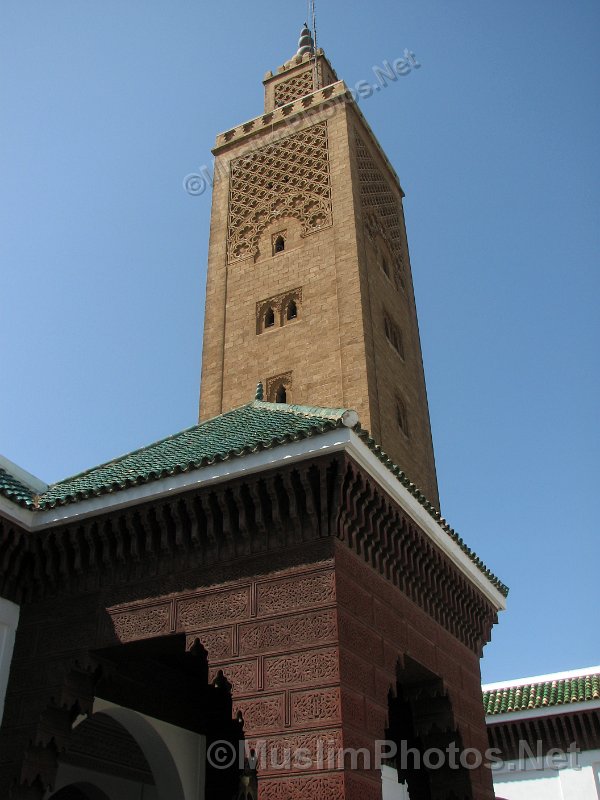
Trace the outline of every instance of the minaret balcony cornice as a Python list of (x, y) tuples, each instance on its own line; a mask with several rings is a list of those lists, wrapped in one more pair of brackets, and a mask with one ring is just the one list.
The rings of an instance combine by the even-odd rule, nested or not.
[(274, 130), (287, 125), (294, 130), (301, 126), (303, 116), (310, 115), (328, 105), (332, 107), (337, 103), (352, 102), (348, 92), (348, 88), (343, 80), (322, 88), (268, 112), (262, 114), (229, 130), (217, 135), (215, 146), (212, 151), (215, 156), (233, 145), (237, 145), (241, 141), (249, 139), (267, 130)]

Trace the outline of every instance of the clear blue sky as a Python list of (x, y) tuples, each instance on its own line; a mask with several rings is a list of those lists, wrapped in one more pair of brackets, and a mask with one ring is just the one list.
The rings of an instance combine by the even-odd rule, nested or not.
[[(403, 184), (443, 510), (451, 523), (512, 590), (482, 664), (485, 680), (498, 680), (598, 663), (598, 301), (600, 104), (598, 100), (600, 7), (595, 0), (566, 3), (546, 0), (375, 0), (367, 4), (318, 0), (319, 42), (349, 86), (372, 77), (372, 67), (412, 49), (423, 66), (361, 104)], [(182, 188), (183, 177), (208, 162), (215, 134), (262, 112), (262, 76), (293, 54), (306, 3), (260, 0), (256, 3), (140, 0), (4, 0), (0, 12), (0, 213), (2, 385), (0, 396), (0, 452), (50, 482), (194, 424), (197, 410), (210, 196), (190, 197)]]

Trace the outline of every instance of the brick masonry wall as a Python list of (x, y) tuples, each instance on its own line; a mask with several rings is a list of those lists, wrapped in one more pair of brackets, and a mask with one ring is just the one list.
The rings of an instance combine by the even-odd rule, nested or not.
[[(488, 744), (481, 694), (479, 660), (473, 652), (459, 642), (398, 590), (371, 569), (341, 543), (336, 549), (335, 565), (338, 611), (341, 693), (343, 713), (342, 728), (344, 746), (372, 748), (374, 741), (383, 738), (386, 723), (388, 690), (396, 684), (396, 666), (400, 657), (407, 655), (443, 679), (451, 701), (455, 719), (465, 748), (473, 747), (484, 753)], [(494, 796), (491, 774), (486, 768), (470, 772), (474, 800), (491, 800)], [(371, 784), (371, 791), (375, 793), (380, 784), (379, 774), (360, 776)], [(345, 797), (355, 799), (365, 795), (349, 793)]]
[[(330, 176), (334, 224), (308, 235), (301, 235), (299, 222), (294, 218), (275, 219), (263, 230), (256, 262), (252, 257), (228, 264), (226, 248), (229, 189), (226, 177), (221, 177), (214, 187), (207, 283), (200, 418), (205, 419), (249, 401), (257, 381), (292, 371), (291, 402), (335, 407), (350, 406), (358, 409), (363, 425), (369, 428), (370, 422), (359, 278), (357, 270), (352, 188), (345, 154), (348, 148), (344, 106), (313, 114), (303, 128), (327, 120)], [(302, 287), (302, 303), (297, 321), (269, 330), (258, 336), (256, 332), (256, 304), (262, 300), (298, 287)], [(271, 235), (280, 229), (288, 229), (285, 252), (271, 255)], [(218, 163), (252, 152), (258, 143), (251, 140), (218, 157)], [(294, 130), (283, 129), (281, 137), (290, 136)]]
[[(403, 244), (406, 284), (404, 291), (394, 288), (378, 266), (373, 247), (365, 233), (360, 194), (354, 131), (357, 125), (366, 141), (371, 141), (352, 106), (337, 104), (326, 110), (317, 110), (297, 126), (281, 128), (273, 141), (265, 131), (218, 153), (213, 198), (207, 281), (200, 416), (204, 420), (250, 401), (256, 382), (292, 372), (292, 382), (287, 402), (330, 407), (352, 407), (358, 411), (360, 421), (435, 505), (439, 504), (423, 369), (406, 240)], [(227, 242), (229, 196), (228, 163), (267, 145), (317, 124), (326, 120), (331, 194), (332, 224), (311, 233), (304, 232), (298, 219), (287, 216), (274, 218), (262, 229), (257, 255), (227, 262)], [(261, 301), (298, 288), (303, 292), (297, 320), (283, 325), (277, 325), (257, 335), (256, 307)], [(384, 306), (402, 329), (406, 354), (403, 362), (386, 341), (383, 326)], [(395, 395), (399, 392), (406, 402), (409, 421), (409, 437), (400, 432), (396, 420)], [(401, 203), (401, 192), (373, 145), (374, 159)], [(273, 255), (271, 243), (273, 234), (286, 230), (286, 250)]]

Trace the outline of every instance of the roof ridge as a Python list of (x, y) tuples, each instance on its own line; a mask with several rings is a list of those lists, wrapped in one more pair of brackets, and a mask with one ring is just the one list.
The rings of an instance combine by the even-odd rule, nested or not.
[(315, 417), (330, 420), (341, 421), (345, 413), (351, 410), (347, 408), (336, 408), (313, 406), (307, 406), (294, 404), (278, 403), (260, 400), (255, 400), (250, 404), (259, 410), (272, 411), (280, 413), (284, 413), (311, 418)]
[(521, 712), (534, 712), (560, 706), (567, 706), (577, 703), (598, 703), (600, 699), (600, 667), (591, 667), (589, 673), (578, 670), (574, 674), (562, 673), (551, 675), (545, 680), (537, 680), (492, 688), (482, 687), (482, 696), (484, 708), (487, 715), (496, 716)]
[(589, 667), (535, 676), (531, 676), (509, 680), (502, 682), (492, 682), (482, 685), (482, 689), (484, 693), (504, 691), (521, 688), (527, 686), (535, 686), (568, 680), (572, 681), (591, 677), (600, 676), (600, 665), (596, 665)]

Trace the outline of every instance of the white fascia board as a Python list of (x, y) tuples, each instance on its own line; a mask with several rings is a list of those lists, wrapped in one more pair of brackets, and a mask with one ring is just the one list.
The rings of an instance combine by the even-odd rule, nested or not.
[(558, 716), (566, 714), (583, 712), (593, 710), (600, 709), (600, 700), (591, 700), (589, 701), (577, 701), (546, 707), (507, 712), (491, 715), (486, 715), (486, 725), (502, 724), (545, 717)]
[(4, 496), (0, 495), (0, 513), (2, 517), (14, 523), (27, 530), (32, 530), (35, 525), (35, 515), (32, 511), (13, 502)]
[(14, 514), (20, 512), (17, 522), (30, 531), (34, 531), (137, 505), (145, 501), (155, 500), (196, 488), (203, 487), (273, 468), (285, 466), (323, 454), (344, 450), (377, 481), (380, 486), (397, 502), (490, 602), (497, 611), (506, 608), (505, 598), (400, 482), (379, 460), (351, 428), (343, 427), (323, 434), (241, 457), (234, 457), (226, 461), (137, 486), (47, 510), (32, 512), (0, 499), (0, 511), (4, 512), (8, 504)]
[(0, 626), (3, 625), (14, 631), (17, 629), (20, 611), (20, 607), (14, 602), (1, 597), (0, 598)]
[(441, 526), (373, 453), (360, 439), (356, 433), (351, 432), (349, 446), (347, 450), (354, 459), (375, 478), (378, 482), (415, 521), (433, 541), (485, 596), (498, 611), (506, 609), (506, 599), (444, 530)]
[(95, 497), (37, 512), (26, 512), (30, 515), (29, 530), (52, 527), (67, 522), (133, 506), (145, 501), (155, 500), (178, 494), (193, 488), (199, 488), (274, 468), (287, 466), (325, 453), (342, 450), (347, 446), (349, 430), (344, 427), (332, 431), (285, 445), (230, 459), (187, 472)]
[(487, 691), (510, 688), (567, 679), (573, 679), (589, 675), (600, 674), (600, 665), (591, 667), (552, 673), (543, 675), (519, 678), (506, 681), (501, 681), (482, 685), (482, 691)]

